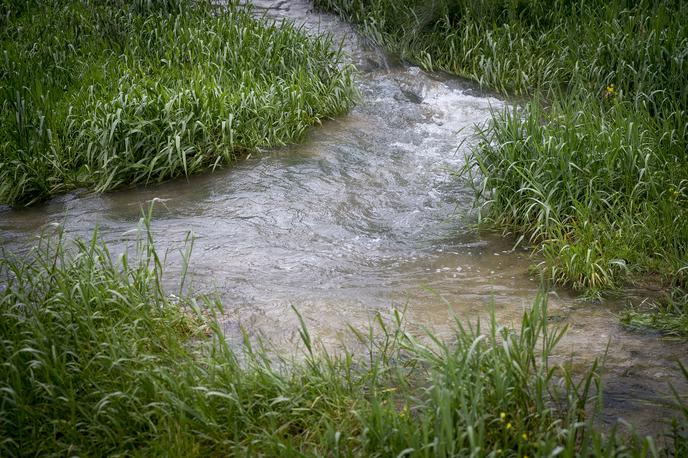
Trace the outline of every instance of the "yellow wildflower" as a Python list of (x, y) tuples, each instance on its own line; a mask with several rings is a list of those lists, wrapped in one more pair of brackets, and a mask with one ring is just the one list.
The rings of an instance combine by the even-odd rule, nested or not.
[(500, 415), (500, 420), (503, 421), (504, 421), (506, 417), (506, 413), (505, 412), (501, 412)]
[(512, 428), (512, 424), (509, 422), (508, 424), (507, 422), (506, 428), (507, 430)]
[(522, 436), (523, 440), (527, 440), (528, 438), (527, 434), (525, 433), (523, 433)]
[(614, 84), (609, 84), (606, 88), (605, 92), (604, 92), (603, 97), (606, 101), (607, 100), (614, 98), (617, 94), (617, 92)]

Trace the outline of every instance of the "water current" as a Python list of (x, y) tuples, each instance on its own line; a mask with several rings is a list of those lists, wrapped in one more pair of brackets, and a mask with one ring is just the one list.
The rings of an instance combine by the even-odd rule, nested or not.
[[(502, 109), (508, 102), (478, 91), (469, 83), (447, 75), (427, 73), (396, 59), (362, 39), (351, 27), (334, 16), (313, 11), (306, 0), (254, 1), (254, 14), (272, 20), (292, 20), (311, 34), (327, 33), (343, 44), (347, 62), (357, 67), (356, 83), (362, 97), (352, 112), (312, 129), (300, 145), (261, 152), (229, 168), (159, 185), (126, 189), (102, 195), (77, 191), (27, 209), (0, 208), (0, 237), (7, 249), (23, 252), (46, 227), (59, 222), (70, 236), (88, 237), (96, 226), (116, 252), (134, 239), (142, 207), (157, 199), (153, 229), (160, 248), (171, 250), (168, 262), (171, 279), (181, 270), (180, 248), (189, 230), (196, 236), (189, 277), (197, 290), (217, 292), (226, 310), (223, 320), (228, 338), (237, 338), (241, 326), (287, 349), (298, 342), (298, 321), (290, 306), (297, 306), (313, 335), (329, 346), (348, 340), (347, 324), (364, 327), (376, 312), (387, 313), (394, 307), (405, 308), (407, 321), (413, 332), (428, 328), (443, 338), (451, 339), (453, 317), (470, 321), (487, 316), (493, 307), (501, 324), (515, 323), (537, 295), (539, 285), (527, 268), (537, 260), (510, 239), (474, 231), (473, 192), (451, 173), (463, 165), (469, 148), (475, 143), (474, 128), (488, 121), (492, 110)], [(552, 319), (571, 327), (558, 352), (582, 368), (607, 351), (603, 423), (610, 425), (622, 416), (642, 432), (655, 433), (668, 412), (657, 404), (670, 397), (669, 382), (684, 394), (688, 390), (677, 369), (677, 358), (687, 363), (685, 342), (623, 329), (616, 315), (627, 301), (642, 301), (647, 292), (627, 291), (624, 297), (599, 304), (581, 301), (565, 290), (548, 293)]]

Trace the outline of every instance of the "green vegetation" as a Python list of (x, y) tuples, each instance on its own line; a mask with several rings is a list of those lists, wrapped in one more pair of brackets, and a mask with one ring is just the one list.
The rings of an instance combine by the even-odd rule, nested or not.
[(349, 109), (354, 91), (349, 68), (340, 66), (339, 55), (328, 38), (311, 39), (291, 24), (266, 24), (252, 18), (248, 11), (231, 1), (227, 8), (214, 8), (207, 1), (173, 0), (30, 0), (17, 2), (0, 0), (0, 204), (27, 205), (73, 188), (84, 187), (101, 192), (123, 185), (165, 180), (230, 162), (256, 148), (280, 145), (298, 139), (309, 126)]
[[(331, 354), (317, 347), (303, 325), (304, 358), (296, 361), (265, 349), (246, 337), (242, 348), (230, 347), (213, 315), (221, 306), (211, 299), (194, 297), (182, 283), (172, 296), (163, 286), (163, 268), (145, 217), (136, 251), (113, 257), (96, 232), (89, 241), (43, 238), (27, 257), (0, 255), (0, 456), (70, 455), (281, 456), (681, 456), (688, 453), (688, 406), (677, 396), (677, 415), (665, 443), (612, 430), (604, 436), (594, 424), (601, 391), (598, 364), (582, 375), (550, 364), (549, 357), (565, 331), (549, 326), (544, 296), (525, 313), (517, 331), (492, 323), (485, 328), (456, 325), (455, 341), (448, 345), (432, 335), (420, 339), (405, 332), (400, 315), (391, 324), (380, 318), (367, 332), (353, 331), (366, 351)], [(322, 0), (321, 5), (341, 8), (381, 42), (430, 68), (445, 68), (503, 92), (535, 95), (526, 107), (496, 115), (466, 171), (480, 169), (484, 178), (476, 184), (486, 202), (484, 219), (538, 243), (546, 260), (545, 269), (556, 281), (595, 293), (650, 274), (674, 288), (675, 302), (664, 307), (653, 325), (684, 333), (685, 323), (676, 326), (676, 310), (685, 314), (688, 181), (686, 150), (686, 5), (642, 2), (627, 8), (620, 3), (562, 2), (434, 2), (432, 8), (411, 2)], [(0, 201), (15, 205), (28, 204), (81, 185), (100, 191), (127, 184), (162, 180), (228, 162), (251, 149), (294, 141), (310, 125), (348, 109), (353, 91), (348, 70), (341, 68), (328, 40), (311, 40), (291, 26), (262, 25), (233, 3), (225, 11), (180, 0), (0, 1), (0, 94)], [(647, 315), (629, 311), (629, 322), (642, 325)]]
[(648, 438), (601, 435), (585, 412), (592, 412), (599, 386), (598, 366), (574, 378), (565, 368), (549, 367), (548, 357), (566, 329), (550, 329), (545, 299), (541, 298), (524, 314), (519, 331), (497, 326), (494, 319), (486, 329), (456, 326), (456, 341), (450, 346), (433, 337), (423, 342), (404, 332), (400, 316), (392, 325), (379, 318), (373, 333), (356, 333), (367, 352), (333, 355), (317, 349), (305, 327), (300, 330), (305, 350), (302, 362), (285, 359), (252, 344), (247, 337), (242, 349), (230, 349), (216, 320), (208, 317), (217, 304), (185, 294), (183, 284), (175, 296), (166, 294), (162, 288), (163, 268), (144, 219), (143, 235), (134, 252), (114, 259), (95, 233), (91, 241), (66, 242), (62, 237), (42, 239), (28, 260), (0, 257), (0, 276), (8, 285), (0, 293), (0, 456), (70, 455), (207, 456), (247, 455), (288, 456), (508, 456), (635, 456), (660, 455), (685, 450), (688, 409), (677, 403), (679, 418), (664, 449)]
[(441, 69), (471, 79), (500, 93), (530, 96), (526, 105), (495, 114), (491, 125), (482, 131), (482, 141), (472, 154), (463, 174), (475, 178), (484, 222), (526, 239), (544, 256), (543, 272), (555, 282), (568, 285), (593, 297), (631, 282), (657, 285), (684, 302), (667, 310), (683, 334), (688, 334), (688, 305), (685, 301), (688, 285), (688, 3), (677, 1), (620, 1), (558, 0), (550, 2), (531, 0), (439, 0), (428, 3), (414, 0), (316, 0), (316, 4), (335, 11), (360, 24), (363, 31), (394, 52), (429, 69)]
[(688, 15), (688, 7), (680, 0), (640, 1), (611, 0), (602, 4), (589, 0), (555, 0), (548, 2), (533, 0), (438, 0), (429, 2), (420, 0), (315, 0), (316, 6), (334, 11), (360, 24), (364, 32), (392, 51), (429, 69), (440, 69), (477, 81), (482, 85), (505, 94), (531, 95), (541, 91), (558, 94), (561, 90), (582, 93), (594, 98), (602, 95), (608, 85), (615, 84), (616, 92), (623, 92), (624, 96), (646, 98), (657, 101), (658, 109), (661, 102), (672, 100), (684, 106), (688, 103), (688, 77), (685, 71), (688, 60), (685, 52), (688, 41), (685, 20)]
[(688, 295), (682, 291), (677, 290), (672, 294), (668, 295), (660, 300), (650, 303), (648, 307), (639, 306), (626, 308), (621, 315), (621, 321), (629, 327), (638, 329), (651, 328), (658, 330), (663, 334), (673, 336), (685, 336), (688, 328)]

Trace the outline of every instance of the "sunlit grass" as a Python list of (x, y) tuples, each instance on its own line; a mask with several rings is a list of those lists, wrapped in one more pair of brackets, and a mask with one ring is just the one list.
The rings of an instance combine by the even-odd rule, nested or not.
[(161, 181), (227, 163), (258, 148), (276, 146), (298, 140), (309, 126), (348, 110), (354, 93), (350, 69), (341, 65), (337, 49), (328, 38), (310, 38), (290, 24), (265, 23), (252, 18), (248, 11), (232, 2), (225, 8), (214, 8), (204, 1), (65, 1), (39, 0), (2, 4), (0, 79), (0, 203), (23, 206), (79, 186), (103, 192), (123, 185)]

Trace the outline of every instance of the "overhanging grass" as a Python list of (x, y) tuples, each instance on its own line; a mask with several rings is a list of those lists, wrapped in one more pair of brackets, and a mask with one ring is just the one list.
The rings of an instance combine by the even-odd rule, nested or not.
[[(95, 233), (91, 241), (42, 240), (28, 260), (0, 257), (0, 275), (7, 284), (0, 294), (0, 452), (3, 456), (34, 455), (124, 455), (225, 456), (229, 455), (336, 456), (552, 456), (642, 456), (673, 453), (686, 446), (685, 430), (688, 414), (674, 427), (673, 438), (662, 452), (648, 438), (602, 436), (586, 416), (599, 389), (597, 367), (574, 378), (566, 369), (550, 367), (548, 357), (565, 331), (548, 326), (546, 303), (542, 297), (524, 314), (519, 331), (491, 323), (484, 329), (467, 328), (456, 322), (455, 341), (449, 345), (434, 338), (421, 341), (404, 332), (400, 316), (391, 324), (379, 319), (374, 331), (357, 334), (367, 351), (356, 355), (346, 351), (336, 355), (318, 350), (304, 327), (301, 331), (306, 354), (300, 363), (245, 344), (242, 349), (231, 349), (221, 335), (220, 326), (207, 315), (216, 305), (207, 300), (197, 302), (190, 296), (172, 297), (161, 287), (162, 265), (144, 225), (143, 239), (134, 253), (114, 259)], [(213, 337), (197, 331), (203, 326)]]
[(485, 217), (490, 223), (527, 237), (530, 243), (540, 243), (546, 262), (548, 277), (591, 294), (620, 285), (626, 280), (650, 274), (661, 275), (655, 280), (681, 287), (687, 285), (684, 268), (688, 243), (688, 162), (682, 157), (688, 147), (688, 115), (679, 109), (661, 118), (649, 116), (646, 110), (625, 101), (614, 101), (602, 107), (594, 100), (570, 98), (564, 101), (555, 101), (546, 110), (534, 101), (522, 111), (516, 109), (497, 116), (496, 122), (482, 133), (482, 142), (467, 167), (477, 167), (485, 178), (480, 180), (479, 195), (487, 209)]
[[(316, 0), (316, 4), (335, 11), (362, 25), (362, 30), (393, 51), (429, 69), (442, 69), (477, 81), (482, 85), (506, 94), (531, 95), (535, 97), (521, 109), (496, 114), (479, 147), (473, 151), (465, 171), (481, 170), (482, 176), (478, 183), (483, 221), (530, 240), (546, 260), (542, 268), (553, 281), (572, 286), (594, 297), (630, 282), (647, 283), (648, 279), (678, 297), (686, 297), (688, 250), (688, 3), (675, 1), (602, 2), (557, 0), (552, 2), (443, 0), (433, 2), (378, 0)], [(676, 323), (686, 323), (684, 314), (678, 314)]]
[(3, 51), (0, 62), (0, 203), (23, 206), (79, 186), (103, 191), (127, 184), (165, 180), (229, 162), (257, 148), (280, 145), (297, 140), (309, 126), (348, 110), (352, 101), (353, 87), (349, 69), (340, 65), (339, 55), (328, 38), (310, 38), (292, 25), (261, 23), (233, 1), (225, 8), (213, 8), (207, 1), (80, 1), (35, 0), (24, 2), (2, 2), (0, 37)]

